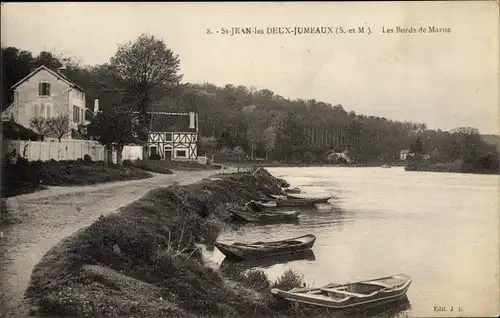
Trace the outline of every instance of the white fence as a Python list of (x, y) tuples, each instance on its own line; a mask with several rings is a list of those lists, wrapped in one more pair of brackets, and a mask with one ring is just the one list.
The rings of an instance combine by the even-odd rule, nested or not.
[(47, 161), (53, 159), (57, 161), (68, 160), (75, 160), (84, 157), (87, 153), (93, 161), (105, 160), (105, 147), (98, 142), (87, 140), (61, 140), (61, 142), (55, 141), (36, 141), (14, 140), (6, 140), (6, 153), (12, 154), (15, 148), (15, 154), (25, 158), (29, 161), (38, 161), (36, 160)]
[[(104, 146), (98, 142), (89, 140), (61, 140), (61, 143), (57, 140), (45, 141), (6, 140), (5, 142), (6, 149), (3, 150), (5, 154), (11, 154), (15, 151), (16, 156), (20, 156), (30, 161), (48, 161), (52, 159), (57, 161), (83, 159), (87, 153), (93, 161), (97, 161), (106, 160), (106, 150)], [(128, 145), (123, 147), (122, 155), (122, 159), (135, 160), (143, 160), (142, 146), (130, 146)], [(113, 151), (112, 156), (113, 164), (117, 161), (116, 151)]]
[(122, 153), (122, 159), (125, 160), (138, 160), (136, 159), (142, 160), (143, 158), (143, 147), (141, 146), (124, 146)]

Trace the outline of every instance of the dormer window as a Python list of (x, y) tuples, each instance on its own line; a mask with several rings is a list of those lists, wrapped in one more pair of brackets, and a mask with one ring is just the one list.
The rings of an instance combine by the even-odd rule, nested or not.
[(41, 96), (50, 96), (50, 83), (46, 82), (40, 82), (39, 85), (39, 90), (38, 95)]

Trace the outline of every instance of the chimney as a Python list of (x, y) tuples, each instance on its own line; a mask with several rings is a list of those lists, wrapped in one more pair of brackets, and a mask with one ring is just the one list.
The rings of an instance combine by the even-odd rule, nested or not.
[(190, 112), (189, 115), (190, 119), (189, 120), (189, 127), (190, 129), (194, 129), (195, 127), (195, 114), (194, 112)]
[(97, 113), (99, 110), (99, 101), (100, 100), (96, 99), (94, 101), (94, 114), (98, 114)]
[(66, 77), (66, 71), (67, 69), (64, 65), (59, 68), (58, 69), (58, 73), (63, 76)]

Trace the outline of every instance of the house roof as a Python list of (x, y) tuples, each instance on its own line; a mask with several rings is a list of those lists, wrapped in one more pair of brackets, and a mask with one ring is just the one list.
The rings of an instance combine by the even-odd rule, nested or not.
[(42, 65), (36, 69), (29, 74), (11, 87), (11, 89), (14, 89), (37, 73), (42, 70), (46, 70), (47, 71), (59, 79), (62, 80), (72, 87), (76, 87), (77, 88), (83, 92), (85, 92), (85, 90), (78, 85), (69, 80), (68, 78), (59, 73), (52, 70), (48, 68), (43, 65)]
[[(189, 113), (169, 113), (157, 112), (153, 112), (148, 115), (152, 116), (151, 128), (150, 132), (196, 132), (196, 128), (189, 128), (189, 124), (190, 118)], [(196, 121), (195, 124), (196, 127)]]

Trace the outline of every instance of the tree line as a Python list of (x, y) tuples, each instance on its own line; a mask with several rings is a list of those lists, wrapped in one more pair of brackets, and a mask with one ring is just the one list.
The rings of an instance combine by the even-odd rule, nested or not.
[(476, 129), (463, 127), (453, 131), (429, 130), (424, 123), (391, 120), (386, 118), (361, 114), (346, 110), (342, 105), (322, 101), (286, 98), (269, 90), (230, 84), (221, 87), (207, 83), (183, 83), (180, 71), (180, 58), (160, 40), (152, 36), (142, 35), (135, 40), (121, 45), (108, 63), (92, 66), (83, 66), (73, 59), (44, 51), (34, 57), (31, 52), (11, 47), (2, 48), (3, 75), (2, 109), (11, 103), (10, 87), (29, 73), (31, 68), (42, 65), (55, 70), (65, 64), (67, 77), (86, 90), (87, 105), (93, 105), (93, 99), (99, 99), (101, 111), (86, 128), (85, 134), (98, 140), (107, 145), (113, 145), (119, 149), (129, 142), (142, 142), (146, 140), (151, 118), (147, 111), (197, 111), (200, 119), (199, 150), (222, 159), (245, 155), (252, 159), (261, 158), (293, 163), (327, 163), (331, 152), (345, 152), (354, 163), (392, 162), (399, 159), (401, 149), (409, 149), (418, 138), (423, 150), (439, 161), (474, 160), (496, 152), (495, 147), (485, 143)]

